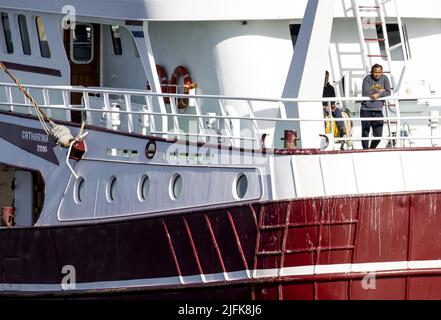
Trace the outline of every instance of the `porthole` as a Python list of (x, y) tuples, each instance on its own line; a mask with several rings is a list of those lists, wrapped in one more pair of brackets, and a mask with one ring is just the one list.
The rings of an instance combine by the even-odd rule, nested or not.
[(154, 141), (149, 141), (146, 146), (145, 150), (145, 154), (147, 158), (147, 159), (151, 160), (152, 159), (156, 156), (156, 142)]
[(85, 181), (83, 177), (81, 177), (76, 181), (74, 189), (74, 199), (77, 204), (81, 203), (84, 200), (85, 196)]
[(107, 199), (110, 203), (111, 202), (115, 201), (117, 197), (118, 187), (118, 182), (116, 177), (114, 176), (112, 176), (109, 180), (109, 182), (107, 188)]
[(138, 190), (138, 196), (140, 200), (141, 201), (146, 201), (148, 197), (150, 189), (150, 181), (149, 176), (145, 175), (141, 178), (141, 179), (139, 183)]
[(180, 196), (182, 192), (182, 179), (181, 175), (177, 174), (176, 174), (172, 177), (170, 185), (170, 195), (173, 200), (177, 200)]
[(236, 179), (235, 188), (236, 195), (239, 199), (243, 199), (245, 197), (248, 187), (248, 183), (247, 176), (243, 173), (242, 173), (238, 175)]

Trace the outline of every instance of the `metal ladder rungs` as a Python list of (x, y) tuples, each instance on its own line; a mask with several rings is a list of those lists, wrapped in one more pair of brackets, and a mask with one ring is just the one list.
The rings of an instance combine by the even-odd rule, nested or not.
[(383, 42), (386, 40), (383, 38), (365, 38), (364, 40), (367, 42)]
[(377, 6), (360, 6), (359, 9), (359, 11), (370, 12), (374, 12), (379, 10), (380, 8)]

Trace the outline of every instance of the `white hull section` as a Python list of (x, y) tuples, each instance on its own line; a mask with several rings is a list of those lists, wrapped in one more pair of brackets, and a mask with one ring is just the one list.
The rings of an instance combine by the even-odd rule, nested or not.
[(439, 163), (441, 163), (441, 150), (410, 150), (408, 151), (354, 152), (308, 155), (298, 155), (290, 157), (278, 157), (273, 160), (274, 175), (273, 179), (274, 183), (273, 195), (275, 199), (305, 198), (335, 196), (361, 195), (386, 193), (402, 193), (420, 191), (429, 191), (441, 189), (441, 173), (439, 169)]
[(331, 276), (344, 276), (349, 277), (357, 275), (364, 274), (371, 280), (375, 278), (375, 273), (392, 272), (400, 273), (413, 271), (430, 270), (434, 272), (441, 272), (441, 260), (428, 261), (405, 261), (374, 263), (350, 264), (324, 265), (316, 265), (276, 269), (252, 270), (242, 270), (244, 271), (177, 277), (138, 279), (118, 281), (89, 282), (70, 284), (20, 284), (4, 283), (0, 284), (0, 291), (7, 292), (57, 292), (72, 293), (91, 290), (129, 290), (132, 288), (154, 288), (158, 289), (163, 288), (190, 285), (199, 285), (203, 286), (209, 284), (213, 285), (220, 284), (225, 285), (229, 283), (247, 283), (253, 280), (272, 280), (276, 277), (303, 277), (324, 275)]

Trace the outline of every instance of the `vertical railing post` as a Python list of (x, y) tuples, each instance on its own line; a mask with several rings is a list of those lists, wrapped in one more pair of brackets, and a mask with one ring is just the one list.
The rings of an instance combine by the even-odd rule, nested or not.
[[(170, 103), (170, 109), (173, 116), (173, 125), (175, 133), (178, 134), (180, 133), (179, 121), (177, 116), (177, 112), (176, 103), (177, 99), (170, 97), (169, 101)], [(168, 120), (168, 117), (167, 118)]]
[(389, 99), (386, 99), (385, 102), (386, 117), (387, 121), (388, 133), (388, 142), (389, 140), (388, 146), (389, 144), (391, 148), (392, 147), (394, 146), (392, 133), (391, 128), (391, 123), (389, 109)]
[[(142, 128), (142, 134), (145, 135), (147, 134), (147, 127), (150, 126), (150, 131), (156, 131), (156, 127), (154, 115), (152, 114), (153, 110), (152, 105), (151, 96), (145, 95), (145, 100), (146, 104), (144, 108), (144, 111), (146, 111), (151, 114), (149, 115), (143, 114), (140, 119)], [(150, 121), (147, 120), (150, 118)]]
[(397, 138), (400, 143), (400, 147), (403, 148), (404, 146), (404, 140), (401, 139), (402, 134), (401, 125), (401, 115), (400, 104), (398, 100), (397, 99), (396, 108), (396, 112), (397, 122), (396, 127), (397, 133), (396, 131)]
[(46, 109), (46, 113), (48, 117), (51, 117), (50, 99), (49, 96), (48, 89), (44, 88), (45, 89), (42, 89), (43, 98), (44, 102), (44, 105)]
[(224, 124), (226, 136), (230, 137), (229, 138), (230, 146), (234, 145), (233, 144), (232, 133), (230, 122), (230, 119), (225, 118), (227, 117), (227, 115), (225, 109), (221, 100), (222, 99), (218, 99), (219, 104), (221, 113), (224, 121)]
[(70, 99), (70, 95), (68, 91), (64, 90), (62, 90), (63, 104), (66, 109), (66, 121), (71, 121), (71, 110)]
[(249, 109), (250, 118), (251, 118), (254, 130), (254, 137), (256, 142), (259, 143), (260, 139), (260, 130), (257, 121), (255, 120), (255, 116), (253, 111), (252, 106), (251, 100), (247, 100), (247, 104)]
[[(30, 99), (28, 99), (25, 95), (24, 97), (24, 103), (27, 107), (26, 108), (28, 114), (32, 115), (33, 108)], [(30, 89), (26, 88), (25, 87), (25, 91), (30, 95)]]
[(92, 112), (88, 111), (86, 111), (90, 109), (90, 101), (88, 93), (88, 92), (83, 91), (85, 92), (81, 93), (83, 94), (84, 108), (85, 106), (86, 114), (86, 123), (90, 125), (93, 124), (92, 117)]
[(13, 112), (14, 110), (13, 102), (12, 89), (10, 86), (5, 86), (6, 95), (8, 104), (9, 104), (9, 111)]
[(125, 94), (124, 97), (126, 107), (127, 115), (127, 128), (128, 132), (132, 133), (134, 132), (133, 121), (132, 108), (131, 101), (131, 97), (129, 94)]
[[(199, 129), (200, 134), (202, 134), (203, 135), (205, 130), (204, 129), (204, 122), (202, 118), (201, 117), (201, 109), (199, 105), (198, 99), (194, 99), (195, 103), (196, 104), (194, 104), (197, 117)], [(209, 142), (208, 141), (208, 137), (205, 137), (204, 140), (205, 143)]]
[(104, 110), (106, 110), (107, 111), (103, 112), (103, 118), (102, 116), (103, 121), (105, 124), (106, 128), (110, 129), (112, 128), (111, 119), (111, 115), (108, 111), (112, 110), (111, 109), (110, 102), (109, 93), (105, 93), (103, 94), (104, 102)]

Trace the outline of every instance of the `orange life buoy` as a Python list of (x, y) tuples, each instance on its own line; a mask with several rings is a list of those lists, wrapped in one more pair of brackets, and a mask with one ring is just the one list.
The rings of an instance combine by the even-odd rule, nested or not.
[[(193, 83), (188, 70), (184, 67), (183, 66), (179, 66), (174, 69), (170, 82), (169, 94), (170, 93), (176, 93), (177, 91), (178, 82), (179, 78), (183, 77), (184, 87), (184, 92), (185, 94), (189, 94), (190, 90), (196, 87), (197, 86)], [(189, 99), (187, 98), (179, 98), (178, 100), (177, 107), (180, 108), (184, 108), (188, 107), (189, 103)]]
[[(162, 93), (168, 93), (169, 91), (168, 83), (168, 79), (166, 70), (163, 66), (159, 65), (156, 65), (156, 68), (159, 80), (161, 84), (161, 89)], [(146, 87), (149, 91), (151, 88), (149, 83), (148, 82)], [(164, 102), (168, 104), (169, 100), (168, 98), (164, 98)]]

